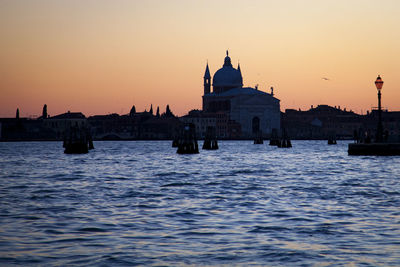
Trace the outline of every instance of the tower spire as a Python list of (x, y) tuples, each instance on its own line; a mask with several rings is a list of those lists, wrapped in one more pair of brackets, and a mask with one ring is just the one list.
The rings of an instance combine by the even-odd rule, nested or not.
[(204, 76), (204, 78), (211, 78), (209, 69), (208, 62), (207, 63), (206, 68)]
[(211, 77), (208, 64), (208, 60), (207, 63), (205, 73), (203, 78), (204, 80), (204, 94), (209, 94), (211, 91)]
[(240, 79), (242, 86), (243, 84), (243, 79), (240, 66), (240, 64), (238, 61), (238, 68), (237, 69), (240, 75)]

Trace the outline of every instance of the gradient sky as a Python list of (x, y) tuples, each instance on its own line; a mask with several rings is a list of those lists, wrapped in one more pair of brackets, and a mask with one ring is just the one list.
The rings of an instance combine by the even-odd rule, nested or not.
[(390, 110), (400, 110), (400, 1), (396, 0), (294, 0), (226, 1), (210, 0), (196, 1), (151, 1), (89, 1), (53, 1), (30, 1), (0, 0), (0, 117), (14, 117), (17, 106), (23, 117), (41, 115), (42, 106), (47, 103), (49, 115), (55, 115), (68, 111), (80, 111), (87, 115), (116, 113), (127, 114), (133, 104), (139, 112), (159, 105), (162, 112), (168, 103), (175, 114), (183, 115), (193, 108), (201, 109), (201, 97), (203, 93), (203, 74), (208, 60), (212, 75), (222, 66), (225, 52), (228, 48), (234, 67), (240, 62), (245, 87), (259, 85), (260, 90), (269, 91), (269, 86), (274, 86), (276, 97), (281, 100), (281, 111), (287, 108), (308, 109), (311, 105), (326, 104), (364, 113), (377, 105), (377, 92), (373, 83), (379, 73), (384, 79), (382, 106)]

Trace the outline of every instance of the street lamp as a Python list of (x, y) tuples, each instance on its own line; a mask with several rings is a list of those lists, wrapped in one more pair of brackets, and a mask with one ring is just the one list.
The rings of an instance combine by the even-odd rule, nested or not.
[(375, 82), (375, 83), (378, 93), (378, 124), (377, 131), (376, 142), (381, 142), (383, 141), (382, 134), (383, 129), (382, 125), (382, 121), (381, 112), (382, 114), (381, 107), (381, 90), (384, 82), (383, 81), (380, 76), (379, 74)]

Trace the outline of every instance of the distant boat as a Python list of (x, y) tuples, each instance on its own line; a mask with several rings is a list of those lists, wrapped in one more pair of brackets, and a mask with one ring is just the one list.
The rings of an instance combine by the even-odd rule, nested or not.
[(334, 139), (328, 139), (328, 145), (336, 145), (337, 143), (338, 142)]
[(335, 132), (331, 132), (328, 137), (328, 145), (336, 145), (337, 143), (336, 138), (336, 134)]

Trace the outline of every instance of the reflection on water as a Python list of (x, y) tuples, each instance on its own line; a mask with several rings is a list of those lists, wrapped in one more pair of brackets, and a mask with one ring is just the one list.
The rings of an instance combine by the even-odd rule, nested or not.
[(347, 141), (329, 147), (325, 141), (293, 141), (293, 149), (280, 149), (266, 145), (253, 145), (251, 141), (222, 141), (218, 151), (202, 151), (195, 155), (178, 155), (169, 141), (155, 142), (96, 142), (96, 149), (85, 155), (65, 155), (59, 142), (0, 143), (0, 265), (102, 265), (121, 266), (144, 265), (270, 265), (274, 266), (301, 265), (400, 265), (400, 186), (398, 180), (400, 173), (400, 157), (353, 157), (347, 155)]

